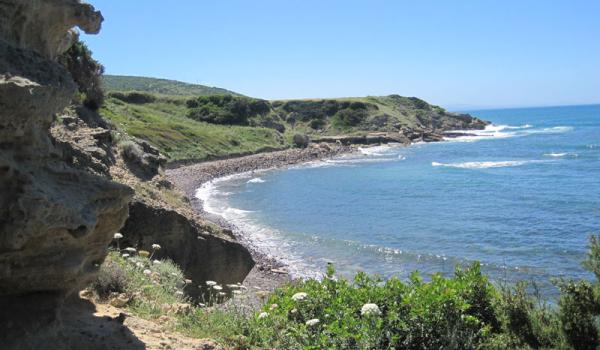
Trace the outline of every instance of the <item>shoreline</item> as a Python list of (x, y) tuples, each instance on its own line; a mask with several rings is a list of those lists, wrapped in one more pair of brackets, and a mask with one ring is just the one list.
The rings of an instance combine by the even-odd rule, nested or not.
[[(252, 241), (250, 234), (218, 214), (214, 214), (206, 211), (202, 200), (196, 197), (197, 190), (208, 183), (225, 177), (258, 171), (281, 169), (296, 165), (328, 159), (358, 152), (360, 148), (367, 148), (390, 144), (388, 143), (366, 144), (345, 144), (323, 142), (310, 144), (305, 148), (294, 148), (283, 150), (273, 151), (241, 156), (236, 156), (184, 165), (179, 164), (167, 166), (165, 172), (170, 181), (186, 195), (197, 214), (203, 219), (218, 226), (228, 234), (232, 236), (249, 251), (256, 264), (243, 282), (248, 288), (271, 291), (280, 286), (294, 280), (290, 275), (288, 270), (289, 266), (278, 259), (267, 254)], [(421, 138), (416, 141), (435, 142), (466, 136), (478, 136), (462, 131), (447, 134), (445, 139), (434, 139), (426, 140)], [(396, 144), (406, 148), (416, 143), (414, 142)], [(252, 300), (250, 304), (259, 305), (257, 300)]]
[[(249, 234), (221, 216), (207, 212), (202, 201), (196, 197), (196, 191), (204, 185), (220, 178), (249, 172), (273, 169), (283, 169), (290, 166), (328, 159), (346, 154), (350, 154), (358, 151), (358, 146), (333, 144), (312, 144), (305, 148), (297, 148), (218, 160), (213, 160), (167, 169), (165, 172), (170, 181), (184, 193), (199, 216), (203, 219), (217, 225), (233, 235), (238, 242), (248, 249), (256, 264), (243, 282), (250, 289), (271, 291), (284, 284), (293, 281), (287, 270), (288, 266), (277, 259), (266, 254), (251, 241)], [(256, 298), (250, 302), (255, 306), (259, 305), (260, 300)]]

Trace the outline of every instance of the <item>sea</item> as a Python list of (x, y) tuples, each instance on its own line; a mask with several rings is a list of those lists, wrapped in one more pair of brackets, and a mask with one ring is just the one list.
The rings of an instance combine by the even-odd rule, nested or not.
[(600, 234), (600, 105), (467, 111), (491, 123), (485, 130), (469, 131), (475, 134), (433, 143), (419, 143), (406, 147), (395, 144), (361, 148), (358, 153), (281, 169), (251, 172), (218, 179), (199, 188), (196, 195), (204, 201), (205, 210), (221, 216), (241, 229), (250, 241), (263, 252), (284, 262), (294, 277), (319, 279), (328, 263), (333, 263), (338, 274), (349, 277), (358, 271), (405, 279), (416, 269), (425, 277), (435, 273), (451, 276), (457, 266), (466, 266), (478, 261), (494, 283), (509, 284), (522, 280), (534, 282), (541, 294), (550, 298), (557, 296), (553, 278), (591, 279), (592, 275), (580, 265), (585, 260), (589, 235)]

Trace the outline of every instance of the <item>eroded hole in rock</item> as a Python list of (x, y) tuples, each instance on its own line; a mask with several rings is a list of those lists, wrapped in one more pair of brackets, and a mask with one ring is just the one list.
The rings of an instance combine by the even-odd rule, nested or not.
[(81, 225), (75, 229), (70, 229), (68, 230), (69, 234), (75, 238), (79, 238), (84, 236), (87, 234), (88, 230), (87, 226), (83, 225)]

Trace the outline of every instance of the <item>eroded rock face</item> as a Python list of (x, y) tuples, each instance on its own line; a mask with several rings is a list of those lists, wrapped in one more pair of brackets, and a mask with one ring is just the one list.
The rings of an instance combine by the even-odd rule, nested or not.
[[(168, 257), (180, 266), (187, 277), (198, 283), (208, 280), (212, 280), (224, 284), (242, 282), (255, 264), (248, 250), (239, 243), (215, 236), (206, 232), (194, 221), (172, 210), (153, 206), (140, 201), (133, 201), (130, 206), (130, 216), (125, 225), (121, 230), (124, 236), (123, 244), (151, 251), (151, 244), (158, 243), (162, 248), (153, 255), (160, 259)], [(199, 296), (200, 292), (199, 288), (191, 288), (188, 292), (192, 297)]]
[(78, 0), (5, 0), (0, 3), (0, 31), (2, 38), (17, 48), (34, 51), (48, 58), (53, 59), (68, 49), (74, 42), (76, 34), (71, 28), (78, 27), (89, 34), (98, 34), (103, 20), (101, 13), (88, 4), (83, 4)]
[(133, 192), (127, 187), (65, 164), (60, 147), (56, 147), (48, 131), (55, 115), (68, 105), (76, 87), (67, 71), (54, 59), (67, 48), (74, 38), (71, 28), (77, 26), (89, 33), (99, 32), (102, 16), (90, 6), (75, 0), (2, 0), (0, 4), (0, 311), (0, 341), (4, 337), (17, 337), (19, 333), (37, 331), (36, 326), (46, 326), (55, 319), (57, 308), (65, 296), (88, 282), (106, 255), (106, 248), (113, 234), (122, 226), (128, 215), (128, 204)]

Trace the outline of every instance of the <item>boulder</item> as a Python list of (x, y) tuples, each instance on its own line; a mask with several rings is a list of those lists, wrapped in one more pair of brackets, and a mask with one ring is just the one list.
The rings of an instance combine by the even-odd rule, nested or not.
[[(155, 206), (141, 201), (133, 201), (130, 206), (130, 215), (125, 225), (120, 231), (124, 236), (122, 244), (126, 246), (132, 246), (142, 249), (150, 250), (153, 243), (160, 244), (161, 248), (154, 255), (155, 259), (170, 258), (181, 267), (186, 277), (198, 283), (208, 280), (212, 280), (222, 284), (242, 282), (254, 265), (254, 261), (246, 248), (239, 243), (224, 237), (220, 237), (213, 234), (207, 234), (205, 228), (195, 221), (173, 210)], [(201, 290), (197, 288), (186, 288), (186, 293), (192, 297), (199, 297)]]
[(306, 148), (308, 145), (310, 141), (309, 137), (307, 135), (301, 134), (295, 134), (293, 137), (293, 142), (296, 147), (302, 148)]

